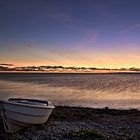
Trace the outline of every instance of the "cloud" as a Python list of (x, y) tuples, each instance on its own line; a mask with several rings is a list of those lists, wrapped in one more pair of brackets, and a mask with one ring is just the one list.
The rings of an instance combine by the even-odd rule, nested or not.
[(41, 10), (40, 8), (37, 14), (42, 18), (48, 18), (46, 19), (50, 18), (50, 19), (59, 21), (63, 22), (67, 22), (71, 21), (71, 17), (70, 13), (66, 10), (65, 11), (65, 6), (64, 6), (66, 3), (66, 5), (67, 7), (67, 2), (65, 3), (65, 2), (64, 1), (62, 6), (61, 2), (56, 1), (54, 2), (45, 1), (40, 3), (42, 6)]
[(59, 21), (68, 22), (72, 20), (70, 16), (70, 15), (67, 14), (59, 11), (52, 10), (48, 10), (46, 14), (46, 12), (43, 13), (48, 17)]
[(111, 13), (111, 10), (108, 10), (110, 9), (104, 6), (99, 6), (96, 8), (99, 14), (107, 18), (111, 19), (115, 17), (116, 16)]
[(87, 34), (87, 38), (89, 43), (96, 43), (97, 39), (97, 37), (101, 34), (98, 32), (88, 32)]
[(120, 31), (120, 33), (125, 34), (133, 31), (139, 28), (140, 28), (140, 23), (137, 23), (137, 24), (127, 27)]
[(101, 33), (99, 32), (85, 31), (87, 32), (83, 32), (85, 33), (85, 37), (83, 38), (84, 39), (72, 45), (73, 47), (79, 51), (79, 50), (86, 51), (94, 51), (92, 49), (94, 48), (90, 46), (93, 46), (93, 43), (94, 45), (97, 41)]
[[(92, 0), (89, 4), (88, 2), (88, 7), (94, 9), (95, 10), (97, 15), (102, 18), (104, 18), (108, 20), (108, 19), (111, 20), (109, 19), (114, 19), (116, 16), (117, 15), (113, 13), (113, 7), (117, 6), (116, 5), (116, 2), (111, 0), (103, 0), (97, 1), (99, 0), (95, 1)], [(92, 4), (90, 3), (93, 2)]]
[(27, 43), (25, 46), (25, 47), (30, 48), (34, 47), (33, 46), (33, 44), (31, 43)]
[(1, 63), (0, 62), (0, 66), (15, 66), (13, 64)]

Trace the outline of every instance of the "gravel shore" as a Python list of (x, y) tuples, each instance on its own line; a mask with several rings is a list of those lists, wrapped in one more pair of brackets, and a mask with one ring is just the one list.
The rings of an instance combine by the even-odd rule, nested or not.
[(0, 129), (0, 139), (19, 140), (76, 140), (81, 139), (110, 140), (140, 140), (140, 111), (134, 109), (130, 110), (117, 110), (105, 108), (103, 109), (82, 108), (78, 107), (67, 107), (57, 106), (50, 117), (46, 124), (33, 126), (20, 131), (14, 134), (8, 134), (7, 136), (3, 129), (2, 122), (1, 120)]

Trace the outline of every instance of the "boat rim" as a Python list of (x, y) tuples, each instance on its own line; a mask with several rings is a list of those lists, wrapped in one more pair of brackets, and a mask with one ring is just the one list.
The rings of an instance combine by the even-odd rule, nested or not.
[(42, 105), (28, 104), (21, 103), (9, 101), (8, 100), (4, 100), (3, 103), (14, 105), (27, 107), (40, 108), (47, 108), (54, 109), (56, 107), (53, 105), (48, 105), (44, 106)]

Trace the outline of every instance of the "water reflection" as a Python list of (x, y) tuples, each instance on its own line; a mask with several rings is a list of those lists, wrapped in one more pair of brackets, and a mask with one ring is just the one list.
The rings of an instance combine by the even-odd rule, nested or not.
[[(41, 98), (50, 100), (56, 105), (64, 105), (75, 106), (98, 107), (103, 107), (107, 106), (110, 108), (140, 108), (140, 98), (139, 87), (134, 86), (135, 87), (130, 87), (134, 84), (131, 83), (131, 86), (125, 85), (124, 86), (118, 82), (118, 84), (114, 85), (114, 83), (117, 83), (116, 78), (113, 82), (112, 79), (107, 80), (103, 80), (99, 79), (95, 81), (93, 78), (94, 83), (89, 84), (89, 80), (88, 79), (85, 83), (86, 86), (88, 82), (88, 86), (90, 87), (82, 86), (84, 84), (81, 84), (81, 88), (80, 87), (81, 80), (77, 85), (69, 86), (69, 81), (62, 86), (58, 81), (58, 85), (56, 81), (55, 80), (54, 84), (50, 84), (49, 82), (45, 82), (39, 83), (39, 81), (34, 82), (28, 81), (4, 80), (0, 80), (0, 98), (17, 97), (28, 97), (33, 98), (31, 97), (37, 98)], [(110, 80), (112, 83), (112, 87), (108, 87), (109, 84), (110, 86)], [(104, 86), (104, 81), (108, 82), (105, 84), (108, 86)], [(122, 83), (126, 80), (122, 79), (124, 80)], [(118, 89), (118, 85), (120, 86)], [(67, 84), (68, 86), (65, 85)], [(137, 85), (138, 86), (138, 82)]]

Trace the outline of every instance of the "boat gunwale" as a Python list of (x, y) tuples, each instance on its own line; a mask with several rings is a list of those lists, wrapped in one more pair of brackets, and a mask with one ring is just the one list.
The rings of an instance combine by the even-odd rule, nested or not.
[(38, 105), (27, 104), (15, 102), (9, 101), (4, 100), (6, 101), (2, 101), (4, 105), (5, 104), (9, 104), (14, 105), (28, 107), (37, 108), (41, 108), (44, 109), (42, 108), (54, 109), (56, 107), (53, 105), (48, 105), (44, 106)]

